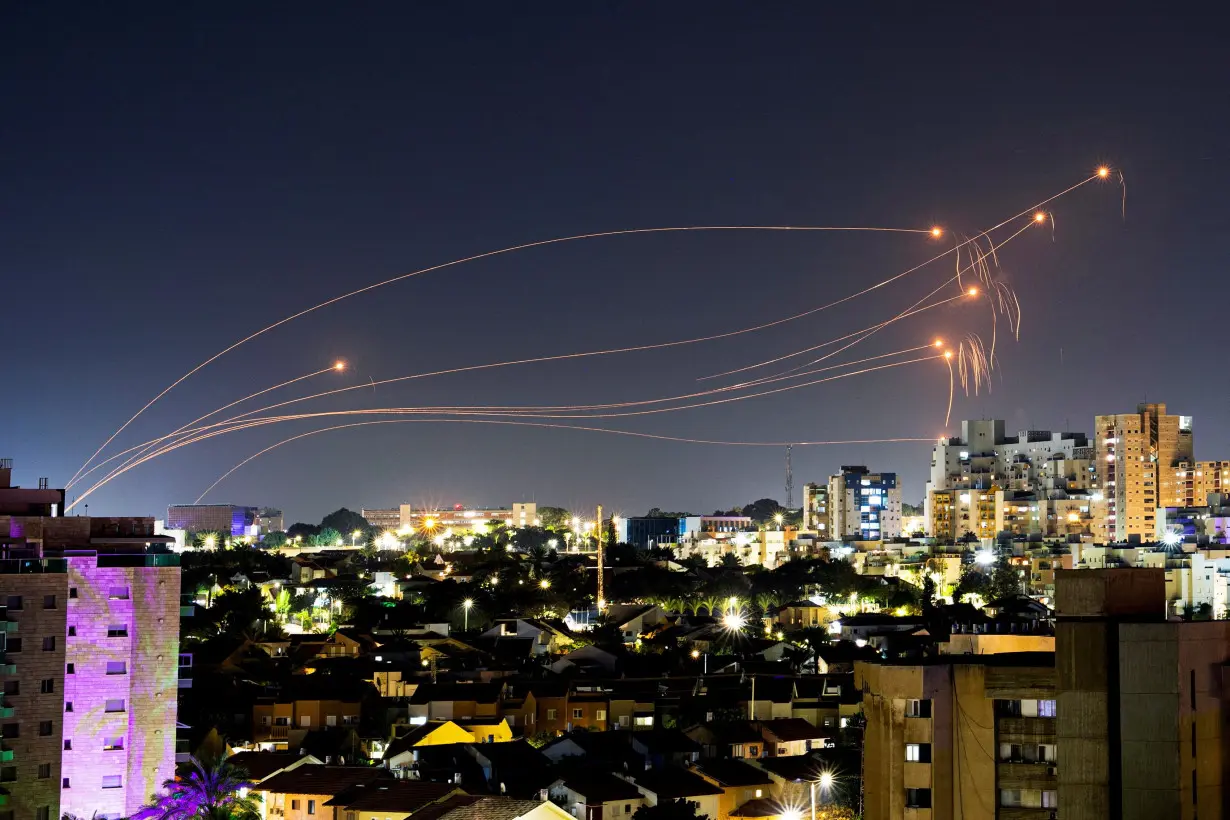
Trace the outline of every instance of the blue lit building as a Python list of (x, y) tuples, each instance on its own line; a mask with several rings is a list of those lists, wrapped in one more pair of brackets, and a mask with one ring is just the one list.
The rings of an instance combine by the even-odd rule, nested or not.
[(901, 534), (901, 493), (896, 473), (885, 472), (871, 473), (866, 466), (842, 466), (841, 473), (829, 478), (829, 491), (830, 531), (834, 538), (849, 540), (876, 541), (897, 539)]

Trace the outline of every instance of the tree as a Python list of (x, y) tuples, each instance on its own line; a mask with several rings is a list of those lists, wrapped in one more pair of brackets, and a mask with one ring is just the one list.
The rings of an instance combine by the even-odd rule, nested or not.
[(1012, 597), (1021, 594), (1022, 586), (1018, 570), (1011, 565), (1006, 556), (1001, 556), (997, 561), (991, 574), (989, 582), (989, 590), (990, 596), (988, 600), (994, 600), (1007, 597)]
[(319, 533), (321, 528), (317, 526), (300, 522), (296, 522), (290, 526), (286, 532), (289, 541), (300, 538), (306, 541)]
[(562, 508), (550, 506), (538, 507), (538, 516), (542, 526), (551, 529), (565, 529), (571, 524), (571, 515), (569, 511)]
[(773, 521), (775, 516), (780, 513), (784, 516), (787, 511), (774, 499), (764, 498), (755, 501), (741, 508), (741, 514), (752, 518), (754, 523), (763, 524)]
[(737, 555), (733, 553), (724, 553), (722, 556), (718, 566), (724, 568), (740, 568), (742, 565)]
[(322, 528), (319, 532), (310, 538), (310, 543), (314, 546), (330, 547), (335, 546), (340, 542), (344, 542), (339, 531), (329, 528)]
[(217, 624), (220, 632), (237, 638), (250, 631), (253, 625), (259, 620), (267, 620), (273, 617), (272, 613), (266, 608), (260, 588), (251, 587), (245, 590), (227, 589), (214, 598), (208, 612), (209, 617)]
[(261, 540), (261, 544), (267, 548), (276, 549), (286, 545), (288, 538), (288, 533), (281, 531), (272, 531), (267, 533)]
[(133, 820), (257, 820), (260, 816), (260, 802), (247, 791), (254, 785), (248, 780), (246, 772), (224, 760), (210, 766), (193, 757), (190, 761), (190, 770), (186, 776), (169, 779), (163, 783), (164, 795), (154, 795), (152, 801), (133, 816)]
[(633, 816), (633, 820), (700, 820), (709, 816), (698, 814), (697, 804), (684, 799), (659, 801), (655, 806), (644, 805), (637, 809)]
[(320, 523), (322, 531), (327, 529), (334, 530), (345, 535), (348, 540), (351, 534), (358, 530), (365, 539), (372, 528), (367, 521), (361, 515), (343, 507), (336, 511), (325, 516)]

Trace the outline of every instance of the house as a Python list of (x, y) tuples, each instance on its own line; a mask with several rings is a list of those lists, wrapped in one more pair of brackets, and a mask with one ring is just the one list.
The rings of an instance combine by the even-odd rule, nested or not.
[(324, 808), (327, 802), (357, 786), (383, 780), (391, 780), (393, 776), (382, 768), (347, 766), (303, 765), (271, 776), (252, 789), (262, 798), (266, 817), (277, 817), (283, 820), (317, 820), (323, 816), (331, 815), (332, 811)]
[(302, 765), (319, 765), (323, 762), (311, 755), (287, 752), (257, 751), (245, 751), (233, 754), (225, 759), (228, 764), (246, 773), (246, 778), (251, 782), (257, 784), (281, 772), (291, 770)]
[(800, 677), (796, 682), (797, 696), (792, 705), (792, 717), (805, 719), (813, 726), (824, 729), (831, 736), (839, 729), (845, 727), (849, 719), (861, 713), (862, 694), (855, 687), (853, 674), (831, 674)]
[[(752, 676), (752, 682), (748, 692), (748, 698), (751, 708), (750, 712), (745, 708), (745, 713), (759, 719), (789, 718), (792, 713), (792, 705), (796, 695), (794, 678), (770, 675), (762, 676)], [(750, 705), (746, 701), (745, 706)]]
[(565, 731), (568, 723), (567, 713), (568, 685), (558, 681), (537, 681), (529, 685), (529, 689), (535, 699), (535, 709), (534, 734), (543, 733), (550, 735), (557, 735)]
[(819, 604), (809, 600), (799, 600), (780, 606), (771, 618), (777, 628), (785, 632), (811, 628), (827, 628), (828, 624), (838, 616), (828, 606)]
[(608, 727), (609, 698), (607, 693), (599, 691), (578, 691), (569, 694), (567, 701), (567, 729), (584, 728), (596, 731), (605, 731)]
[(490, 793), (524, 799), (545, 797), (548, 789), (557, 776), (552, 770), (549, 760), (540, 752), (523, 739), (506, 743), (468, 744), (462, 748), (480, 767), (486, 788)]
[(501, 711), (511, 729), (527, 737), (537, 734), (537, 699), (534, 693), (528, 686), (523, 685), (515, 686), (511, 685), (506, 689)]
[(472, 718), (457, 718), (453, 722), (471, 734), (473, 743), (506, 743), (513, 739), (512, 731), (506, 719), (501, 717), (476, 717)]
[(528, 638), (533, 640), (533, 655), (560, 654), (575, 643), (571, 633), (563, 622), (555, 619), (497, 618), (494, 626), (480, 635), (484, 638)]
[(315, 675), (297, 675), (289, 677), (276, 695), (260, 697), (252, 707), (253, 740), (262, 750), (287, 750), (298, 747), (298, 742), (307, 731), (324, 727), (358, 726), (361, 714), (361, 701), (371, 690), (369, 685), (361, 682)]
[(764, 749), (764, 741), (762, 733), (748, 720), (717, 723), (706, 723), (698, 724), (685, 730), (685, 734), (700, 745), (706, 758), (753, 759), (760, 757)]
[(752, 764), (766, 773), (773, 782), (772, 794), (783, 806), (804, 806), (810, 802), (812, 784), (817, 783), (817, 773), (828, 769), (829, 765), (814, 754), (794, 756), (772, 757), (761, 758)]
[(855, 642), (845, 641), (840, 641), (833, 644), (819, 647), (816, 652), (816, 673), (821, 675), (836, 674), (853, 674), (854, 662), (858, 660), (874, 661), (880, 657), (878, 652), (870, 646), (858, 646)]
[(413, 724), (417, 719), (432, 720), (468, 719), (478, 717), (496, 717), (499, 713), (504, 684), (498, 683), (424, 683), (417, 687), (408, 702), (408, 717)]
[(706, 815), (711, 818), (718, 818), (721, 800), (724, 790), (714, 785), (698, 775), (683, 769), (673, 768), (651, 769), (624, 777), (635, 785), (645, 798), (646, 805), (653, 806), (661, 802), (684, 800), (696, 804), (698, 815)]
[(645, 804), (645, 797), (635, 785), (608, 772), (594, 770), (557, 780), (550, 787), (550, 796), (577, 820), (626, 820), (638, 809)]
[(627, 644), (633, 643), (637, 637), (650, 631), (656, 627), (666, 624), (667, 620), (666, 612), (660, 607), (655, 605), (632, 605), (620, 604), (607, 607), (605, 614), (607, 620), (616, 626)]
[(759, 721), (755, 724), (760, 730), (764, 739), (766, 755), (772, 757), (797, 756), (806, 754), (814, 748), (823, 748), (834, 744), (829, 739), (837, 733), (827, 732), (800, 718), (783, 718), (764, 721)]
[(830, 631), (839, 631), (841, 640), (868, 643), (872, 636), (898, 631), (912, 631), (926, 625), (925, 619), (913, 617), (898, 617), (890, 614), (865, 613), (845, 616), (830, 624)]
[(655, 727), (655, 703), (661, 693), (657, 681), (619, 681), (611, 684), (609, 696), (608, 728), (649, 730)]
[(771, 796), (773, 781), (763, 770), (737, 759), (713, 759), (699, 761), (691, 770), (713, 785), (722, 789), (723, 793), (719, 799), (718, 814), (710, 820), (727, 820), (736, 810), (752, 801), (765, 799)]
[(432, 721), (411, 728), (406, 732), (395, 737), (384, 750), (382, 761), (384, 766), (390, 771), (402, 777), (415, 769), (419, 759), (419, 750), (423, 747), (471, 743), (474, 739), (473, 734), (452, 721)]
[(381, 780), (358, 784), (325, 802), (326, 816), (345, 817), (351, 820), (405, 820), (425, 807), (442, 802), (451, 796), (464, 794), (459, 788), (451, 784), (411, 780)]

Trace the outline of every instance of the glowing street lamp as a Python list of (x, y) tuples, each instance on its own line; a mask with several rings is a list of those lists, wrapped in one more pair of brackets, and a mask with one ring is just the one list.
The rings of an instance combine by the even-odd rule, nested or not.
[(357, 539), (362, 533), (362, 531), (357, 529), (351, 532), (351, 546), (354, 547)]
[(547, 579), (542, 579), (539, 584), (540, 588), (544, 590), (548, 589), (550, 586), (550, 581)]
[(780, 530), (784, 520), (784, 516), (781, 512), (774, 515), (774, 520)]
[(474, 601), (468, 598), (463, 601), (464, 621), (464, 631), (468, 633), (468, 618), (469, 612), (474, 605)]

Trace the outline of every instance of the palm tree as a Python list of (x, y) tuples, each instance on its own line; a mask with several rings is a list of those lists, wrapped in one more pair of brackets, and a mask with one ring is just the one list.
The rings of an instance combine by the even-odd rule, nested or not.
[(133, 820), (257, 820), (260, 816), (258, 800), (247, 792), (254, 785), (248, 781), (245, 772), (223, 760), (208, 766), (193, 756), (190, 760), (191, 771), (183, 778), (172, 778), (163, 783), (165, 795), (155, 795), (152, 801), (133, 816)]

